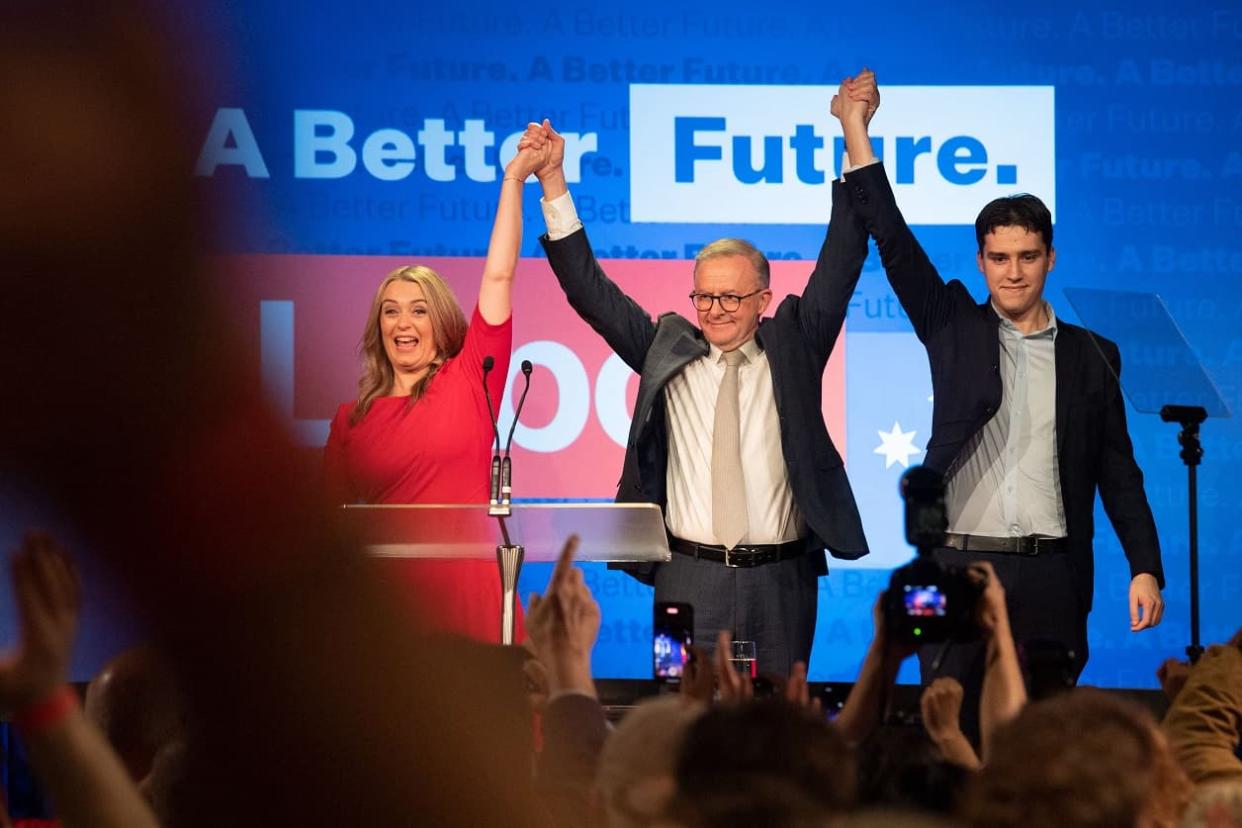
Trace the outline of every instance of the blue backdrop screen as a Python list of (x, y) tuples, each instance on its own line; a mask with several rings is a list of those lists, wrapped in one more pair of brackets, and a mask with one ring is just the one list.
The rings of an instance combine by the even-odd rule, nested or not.
[[(1242, 106), (1242, 10), (1232, 3), (992, 4), (958, 4), (951, 10), (900, 0), (858, 17), (851, 6), (718, 2), (694, 8), (641, 1), (614, 8), (554, 5), (533, 9), (469, 0), (432, 8), (424, 4), (179, 4), (174, 22), (200, 46), (194, 128), (204, 141), (196, 169), (226, 218), (211, 230), (219, 253), (479, 258), (486, 250), (501, 167), (528, 121), (547, 118), (569, 138), (569, 184), (596, 250), (606, 259), (687, 260), (705, 242), (729, 234), (749, 238), (774, 259), (814, 260), (828, 214), (828, 179), (839, 169), (840, 135), (826, 109), (839, 80), (866, 65), (876, 70), (885, 99), (872, 129), (908, 220), (942, 273), (985, 295), (975, 262), (973, 214), (996, 193), (1034, 191), (1054, 209), (1058, 258), (1046, 293), (1061, 318), (1078, 321), (1062, 289), (1082, 287), (1158, 292), (1235, 412), (1242, 380)], [(892, 568), (911, 556), (900, 536), (896, 482), (907, 464), (918, 463), (931, 425), (927, 361), (872, 254), (850, 307), (845, 338), (845, 454), (875, 554), (824, 579), (811, 678), (852, 679), (870, 635), (870, 607)], [(1083, 681), (1108, 686), (1153, 686), (1156, 665), (1188, 644), (1187, 489), (1173, 426), (1129, 408), (1130, 428), (1162, 539), (1168, 581), (1166, 618), (1154, 632), (1129, 633), (1127, 564), (1101, 508), (1097, 516), (1095, 605), (1090, 628), (1091, 660)], [(1206, 423), (1200, 475), (1203, 636), (1222, 641), (1237, 627), (1242, 529), (1237, 525), (1242, 429), (1234, 418)], [(587, 577), (605, 609), (595, 668), (601, 676), (639, 676), (649, 671), (650, 590), (591, 564)], [(531, 187), (523, 255), (539, 259), (542, 222)], [(541, 589), (547, 566), (527, 566), (522, 591)], [(302, 420), (325, 421), (331, 408), (299, 404)]]

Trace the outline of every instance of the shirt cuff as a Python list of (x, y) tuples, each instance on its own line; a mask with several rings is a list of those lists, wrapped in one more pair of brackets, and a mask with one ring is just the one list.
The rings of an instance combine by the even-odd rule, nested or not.
[(857, 170), (879, 163), (880, 159), (874, 155), (870, 160), (859, 165), (850, 165), (848, 153), (844, 155), (842, 165), (842, 176), (840, 180), (844, 184), (846, 175)]
[(565, 238), (583, 227), (575, 208), (570, 193), (566, 192), (550, 201), (541, 199), (541, 206), (547, 228), (548, 240), (553, 241)]

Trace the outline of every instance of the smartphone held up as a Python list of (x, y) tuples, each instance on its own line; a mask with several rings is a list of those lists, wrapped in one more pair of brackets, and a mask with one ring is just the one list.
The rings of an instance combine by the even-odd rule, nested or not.
[(652, 644), (653, 664), (653, 676), (657, 681), (667, 684), (680, 684), (686, 664), (690, 656), (690, 648), (693, 643), (693, 608), (689, 603), (667, 602), (655, 602), (654, 609)]

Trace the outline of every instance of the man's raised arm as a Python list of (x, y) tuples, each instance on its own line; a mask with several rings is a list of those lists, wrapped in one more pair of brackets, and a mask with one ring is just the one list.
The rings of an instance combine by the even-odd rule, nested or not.
[(567, 188), (563, 170), (564, 141), (546, 118), (542, 124), (530, 124), (518, 146), (549, 147), (546, 163), (534, 171), (543, 189), (542, 207), (548, 231), (541, 239), (553, 271), (573, 308), (634, 371), (639, 372), (655, 334), (655, 325), (648, 313), (620, 290), (606, 275), (596, 260)]
[[(830, 354), (845, 318), (847, 308), (868, 253), (866, 228), (854, 211), (841, 183), (835, 179), (832, 183), (832, 211), (827, 232), (816, 263), (799, 305), (801, 328), (814, 344), (816, 351), (826, 358)], [(855, 143), (861, 138), (863, 146), (869, 147), (866, 137), (866, 125), (878, 104), (878, 92), (871, 98), (850, 99), (844, 93), (852, 79), (847, 78), (842, 84), (840, 93), (834, 97), (829, 111), (843, 123), (848, 137), (853, 130)]]

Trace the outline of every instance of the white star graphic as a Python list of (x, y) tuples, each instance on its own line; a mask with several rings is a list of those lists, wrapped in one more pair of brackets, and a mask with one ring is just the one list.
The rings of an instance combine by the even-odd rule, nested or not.
[(923, 454), (922, 450), (915, 447), (913, 441), (917, 431), (903, 432), (899, 423), (895, 421), (890, 432), (876, 431), (882, 443), (874, 449), (874, 453), (885, 455), (885, 469), (889, 468), (895, 463), (900, 463), (903, 468), (908, 468), (910, 455)]

